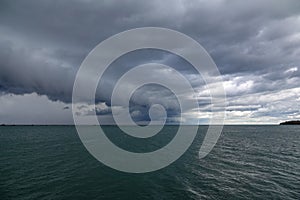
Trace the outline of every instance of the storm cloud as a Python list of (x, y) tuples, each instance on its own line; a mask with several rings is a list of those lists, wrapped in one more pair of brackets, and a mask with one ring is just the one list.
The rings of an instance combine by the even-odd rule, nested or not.
[[(233, 1), (220, 0), (212, 1), (136, 1), (132, 0), (118, 1), (85, 1), (81, 0), (67, 1), (53, 0), (29, 1), (5, 0), (0, 2), (0, 100), (14, 102), (17, 96), (41, 98), (47, 97), (51, 103), (58, 103), (61, 111), (71, 103), (73, 85), (76, 73), (82, 61), (96, 45), (110, 36), (129, 29), (148, 26), (156, 26), (174, 29), (188, 35), (200, 43), (207, 50), (214, 60), (223, 76), (225, 89), (227, 94), (228, 110), (227, 119), (228, 123), (257, 122), (267, 123), (279, 121), (288, 118), (299, 118), (299, 106), (300, 98), (298, 94), (300, 77), (300, 2), (296, 0), (279, 1), (275, 0)], [(137, 65), (150, 62), (162, 63), (173, 67), (182, 73), (199, 93), (200, 117), (191, 110), (183, 114), (188, 122), (194, 123), (194, 118), (206, 122), (210, 112), (209, 95), (204, 83), (187, 62), (169, 53), (150, 50), (127, 55), (116, 61), (101, 82), (96, 98), (97, 104), (106, 105), (100, 108), (87, 107), (81, 115), (89, 115), (89, 111), (95, 111), (99, 115), (110, 115), (110, 96), (115, 83), (122, 73)], [(151, 87), (145, 87), (143, 91), (138, 92), (132, 100), (130, 109), (133, 117), (142, 121), (150, 118), (144, 113), (157, 99), (161, 99), (167, 108), (169, 120), (173, 121), (179, 113), (178, 106), (168, 92), (162, 89)], [(35, 105), (26, 100), (28, 107), (34, 109)], [(7, 108), (1, 108), (0, 113), (8, 113)], [(120, 109), (126, 109), (120, 101)], [(14, 123), (13, 113), (9, 121)], [(159, 76), (169, 76), (162, 72)], [(45, 114), (49, 111), (45, 105)]]

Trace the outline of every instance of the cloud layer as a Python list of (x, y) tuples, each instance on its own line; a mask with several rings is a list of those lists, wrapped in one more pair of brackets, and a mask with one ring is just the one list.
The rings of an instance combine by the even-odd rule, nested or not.
[[(49, 1), (10, 1), (1, 1), (0, 24), (0, 89), (2, 101), (15, 102), (16, 95), (24, 95), (24, 100), (28, 98), (27, 94), (35, 98), (48, 98), (50, 102), (58, 101), (66, 106), (71, 103), (72, 88), (76, 73), (83, 59), (97, 44), (112, 35), (128, 29), (147, 26), (157, 26), (174, 29), (184, 33), (196, 40), (208, 51), (216, 63), (223, 77), (228, 99), (228, 112), (227, 119), (228, 123), (265, 123), (276, 122), (288, 118), (299, 118), (299, 97), (297, 93), (299, 89), (300, 71), (300, 2), (296, 0), (279, 1), (275, 0), (253, 1), (248, 2), (219, 0), (213, 1), (135, 1), (131, 0), (119, 1), (84, 1), (80, 0), (70, 1), (61, 1), (57, 0)], [(205, 85), (189, 64), (177, 57), (168, 53), (148, 50), (143, 52), (136, 52), (119, 59), (113, 64), (102, 81), (97, 94), (97, 100), (101, 108), (96, 108), (98, 115), (110, 115), (110, 94), (115, 82), (122, 73), (137, 65), (154, 61), (174, 67), (186, 76), (199, 93), (199, 102), (201, 114), (190, 110), (183, 114), (186, 120), (192, 123), (207, 122), (209, 114), (209, 101)], [(179, 112), (168, 92), (160, 88), (148, 86), (137, 92), (131, 103), (131, 111), (137, 121), (143, 121), (150, 118), (144, 111), (159, 98), (165, 102), (169, 115), (169, 120), (173, 122), (177, 117)], [(0, 110), (3, 114), (10, 112), (14, 113), (18, 111), (13, 108), (8, 109), (7, 104), (3, 103)], [(88, 106), (84, 112), (79, 107), (78, 112), (85, 116), (94, 109)], [(28, 107), (33, 109), (37, 106), (25, 100)], [(39, 122), (38, 117), (30, 120), (34, 123)], [(158, 73), (162, 78), (171, 74)], [(50, 108), (44, 106), (44, 112), (48, 113)], [(10, 119), (11, 123), (15, 122), (13, 113)], [(59, 108), (57, 112), (61, 112), (69, 110)]]

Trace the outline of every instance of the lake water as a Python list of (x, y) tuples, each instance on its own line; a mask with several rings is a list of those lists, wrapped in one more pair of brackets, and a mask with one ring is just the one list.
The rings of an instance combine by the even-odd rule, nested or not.
[[(102, 164), (91, 156), (83, 146), (73, 126), (0, 126), (0, 200), (17, 199), (23, 200), (30, 199), (143, 199), (282, 199), (299, 199), (300, 195), (300, 126), (225, 126), (222, 134), (217, 144), (210, 154), (203, 159), (198, 159), (198, 152), (207, 126), (200, 126), (195, 141), (184, 155), (171, 165), (158, 171), (144, 174), (130, 174), (117, 171)], [(122, 134), (118, 128), (113, 126), (108, 126), (104, 129), (110, 132), (109, 138), (115, 143), (125, 149), (135, 151), (152, 151), (167, 143), (171, 140), (177, 130), (177, 126), (166, 126), (162, 133), (149, 140), (138, 139), (134, 140), (126, 135)]]

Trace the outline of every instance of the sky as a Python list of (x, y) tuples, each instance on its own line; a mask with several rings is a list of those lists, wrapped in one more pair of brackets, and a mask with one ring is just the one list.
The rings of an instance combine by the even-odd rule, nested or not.
[[(282, 121), (300, 119), (300, 0), (255, 0), (251, 1), (225, 0), (202, 1), (162, 0), (147, 1), (133, 0), (116, 1), (112, 0), (76, 0), (70, 1), (62, 0), (1, 0), (0, 5), (0, 123), (11, 124), (72, 124), (72, 91), (76, 73), (84, 59), (92, 49), (102, 41), (115, 34), (132, 28), (149, 27), (162, 27), (182, 32), (200, 43), (214, 60), (222, 76), (227, 99), (225, 124), (276, 124)], [(159, 103), (166, 108), (168, 123), (178, 123), (178, 119), (187, 124), (204, 124), (208, 122), (211, 114), (209, 95), (205, 84), (189, 63), (173, 54), (157, 50), (148, 49), (129, 53), (119, 58), (110, 66), (98, 87), (95, 106), (85, 102), (76, 102), (76, 114), (89, 122), (89, 118), (95, 110), (101, 123), (108, 124), (112, 123), (112, 106), (122, 112), (129, 109), (131, 116), (136, 122), (149, 122), (149, 109), (151, 105)], [(131, 98), (129, 108), (122, 101), (122, 93), (118, 97), (117, 105), (111, 105), (111, 93), (115, 83), (122, 74), (135, 66), (151, 62), (155, 62), (171, 66), (187, 78), (198, 94), (199, 110), (189, 109), (182, 112), (178, 107), (178, 102), (171, 91), (158, 85), (146, 85), (138, 89)], [(171, 84), (178, 84), (172, 77), (172, 72), (161, 70), (154, 73), (156, 78), (163, 78)], [(153, 111), (153, 116), (159, 121), (162, 113)], [(125, 88), (129, 83), (124, 85), (124, 92), (129, 88)]]

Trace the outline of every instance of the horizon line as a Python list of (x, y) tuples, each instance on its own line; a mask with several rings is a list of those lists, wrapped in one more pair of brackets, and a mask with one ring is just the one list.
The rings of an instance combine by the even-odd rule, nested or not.
[[(114, 124), (101, 124), (103, 125), (95, 124), (82, 124), (78, 125), (72, 124), (0, 124), (0, 126), (135, 126), (133, 125), (128, 125), (124, 124), (120, 125)], [(211, 126), (209, 125), (216, 126), (225, 126), (242, 125), (280, 125), (280, 123), (256, 123), (258, 124), (252, 123), (247, 124), (243, 123), (245, 124), (163, 124), (163, 126), (181, 126), (179, 125), (188, 126)], [(162, 124), (158, 124), (156, 125), (151, 125), (154, 126), (158, 126)], [(146, 125), (139, 125), (142, 126), (148, 126)]]

